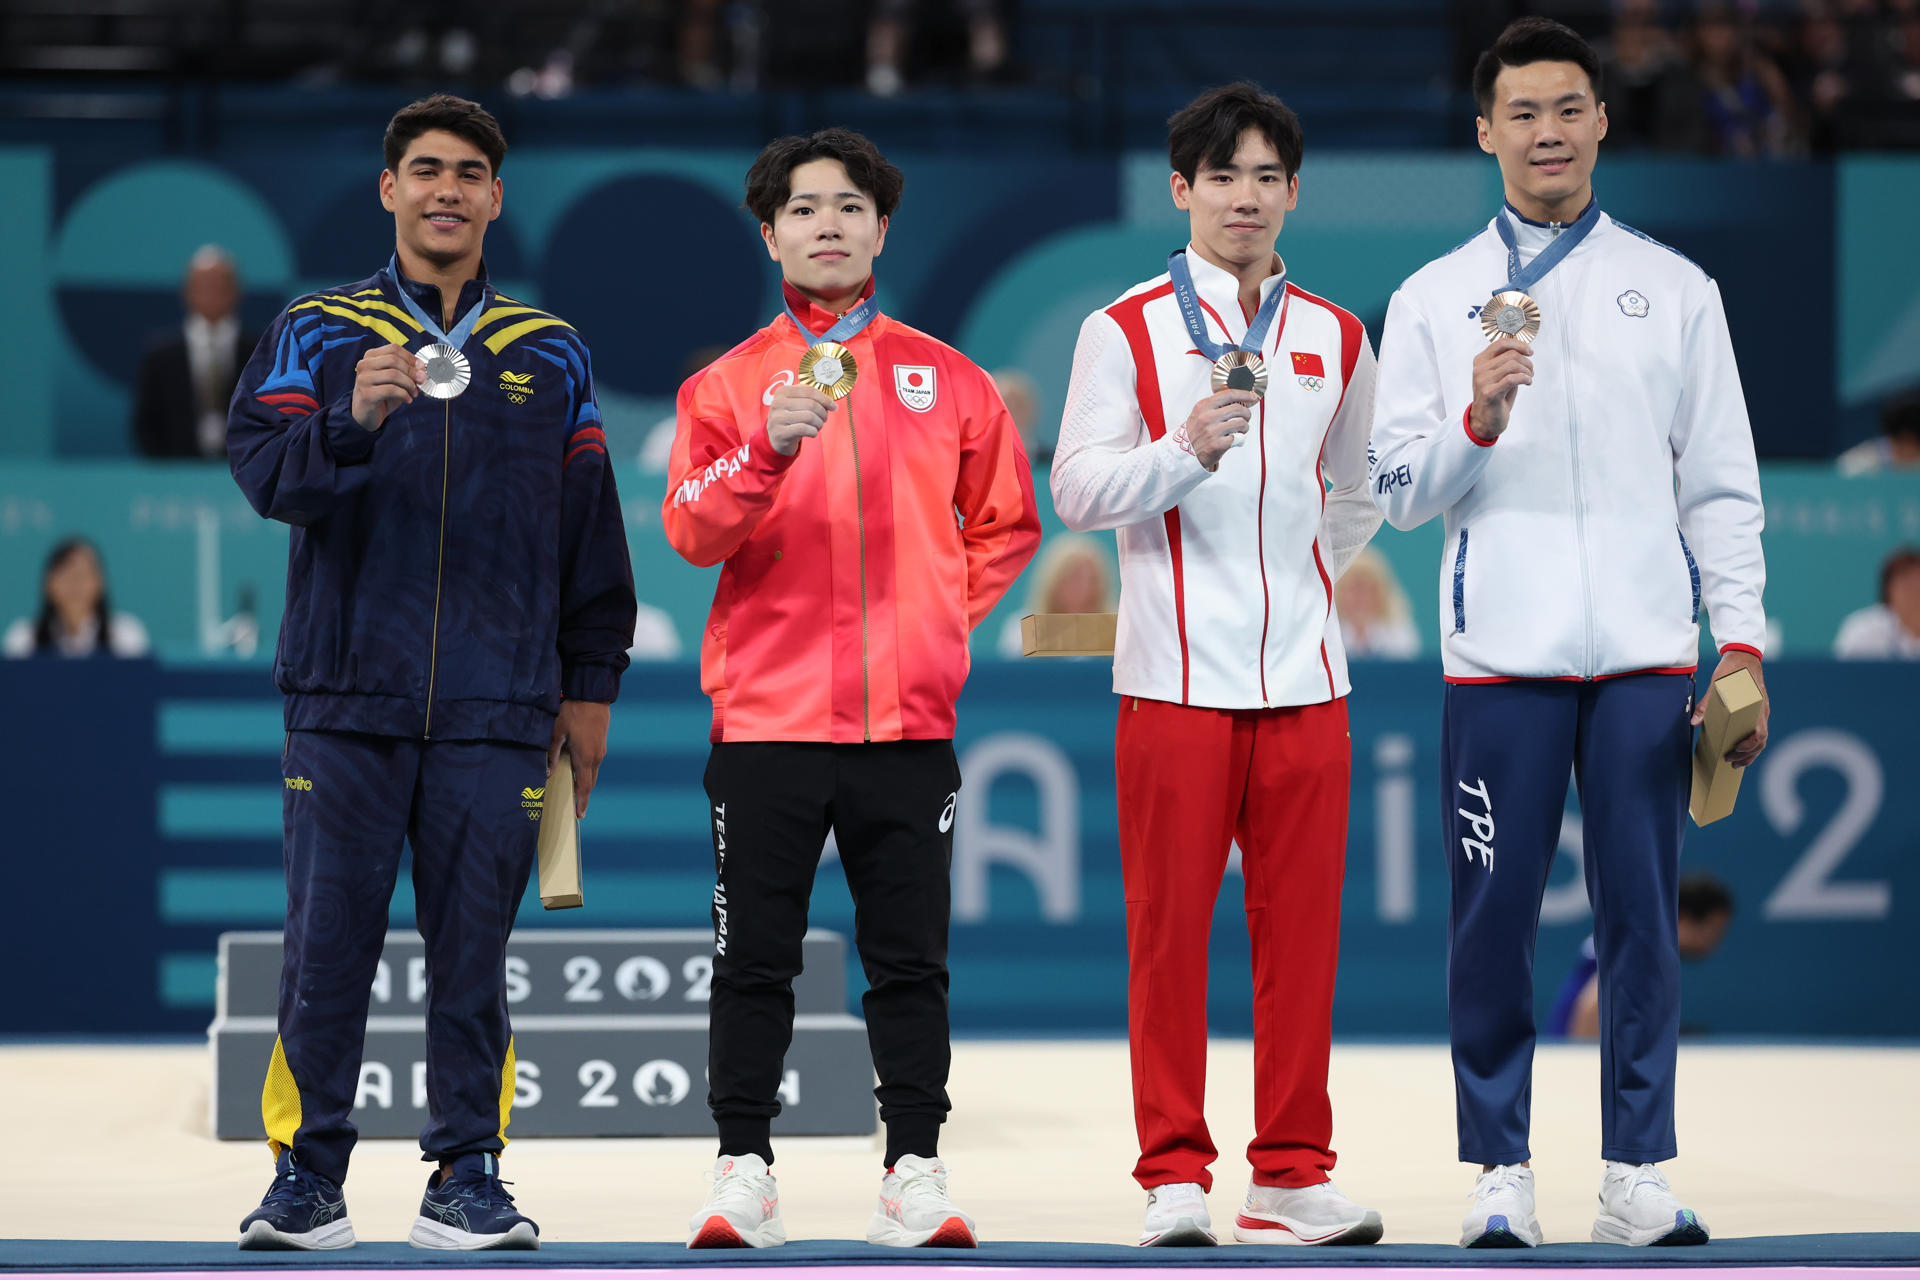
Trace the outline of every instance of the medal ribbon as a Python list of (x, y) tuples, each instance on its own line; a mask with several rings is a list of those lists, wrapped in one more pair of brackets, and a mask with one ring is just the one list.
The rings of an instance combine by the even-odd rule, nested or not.
[(1495, 219), (1496, 230), (1508, 250), (1508, 282), (1495, 292), (1515, 290), (1525, 293), (1564, 259), (1597, 226), (1600, 210), (1596, 199), (1591, 201), (1581, 216), (1562, 231), (1523, 268), (1520, 263), (1516, 236), (1505, 208)]
[(388, 270), (393, 277), (397, 291), (406, 309), (427, 332), (439, 341), (460, 351), (471, 335), (487, 302), (484, 287), (481, 297), (467, 313), (459, 319), (451, 333), (442, 329), (437, 320), (424, 310), (405, 287), (398, 268), (397, 255), (390, 261)]
[(1236, 347), (1214, 342), (1208, 334), (1183, 249), (1170, 254), (1168, 270), (1186, 328), (1196, 348), (1210, 360), (1217, 361), (1230, 350), (1240, 350), (1257, 355), (1263, 351), (1268, 330), (1284, 305), (1287, 293), (1284, 267), (1278, 281), (1268, 293), (1249, 325), (1241, 345)]
[(824, 334), (816, 335), (803, 323), (789, 304), (785, 308), (787, 316), (801, 333), (810, 339), (812, 345), (828, 342), (844, 344), (868, 325), (878, 315), (878, 301), (876, 292), (844, 314)]

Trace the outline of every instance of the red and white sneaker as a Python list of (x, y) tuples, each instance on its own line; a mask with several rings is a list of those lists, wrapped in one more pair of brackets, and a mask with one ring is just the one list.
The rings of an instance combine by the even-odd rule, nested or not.
[(761, 1156), (722, 1156), (708, 1175), (713, 1187), (706, 1202), (691, 1218), (688, 1248), (759, 1248), (785, 1244), (786, 1234), (780, 1214), (776, 1181)]
[(870, 1221), (866, 1237), (870, 1243), (899, 1247), (975, 1248), (978, 1242), (974, 1220), (955, 1206), (947, 1194), (948, 1169), (941, 1161), (910, 1155), (901, 1157), (883, 1178), (876, 1210)]
[(1379, 1212), (1353, 1203), (1329, 1181), (1312, 1186), (1295, 1188), (1250, 1185), (1245, 1203), (1235, 1219), (1234, 1238), (1243, 1243), (1302, 1245), (1360, 1245), (1377, 1243), (1383, 1236), (1383, 1222)]

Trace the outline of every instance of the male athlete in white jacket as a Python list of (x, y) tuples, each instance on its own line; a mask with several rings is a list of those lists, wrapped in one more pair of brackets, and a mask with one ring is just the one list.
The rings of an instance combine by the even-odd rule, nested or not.
[[(1575, 32), (1542, 18), (1514, 22), (1475, 69), (1480, 147), (1499, 158), (1508, 204), (1481, 233), (1408, 278), (1388, 308), (1372, 444), (1372, 498), (1397, 529), (1445, 517), (1440, 599), (1446, 688), (1442, 740), (1444, 840), (1451, 870), (1449, 1002), (1461, 1159), (1484, 1167), (1461, 1242), (1472, 1247), (1540, 1244), (1527, 1146), (1534, 1022), (1531, 969), (1540, 903), (1559, 837), (1568, 773), (1578, 781), (1600, 983), (1603, 1178), (1593, 1240), (1633, 1244), (1703, 1244), (1709, 1232), (1654, 1166), (1675, 1156), (1673, 1096), (1680, 995), (1676, 872), (1686, 811), (1700, 607), (1705, 604), (1723, 657), (1715, 677), (1741, 666), (1761, 678), (1762, 508), (1751, 434), (1720, 296), (1712, 280), (1684, 257), (1599, 212), (1590, 177), (1606, 121), (1595, 54)], [(1537, 333), (1520, 298), (1483, 310), (1495, 290), (1519, 290), (1538, 307)], [(1744, 765), (1765, 746), (1765, 713), (1759, 731), (1729, 755)]]
[[(1331, 584), (1380, 524), (1367, 495), (1366, 446), (1376, 365), (1362, 325), (1353, 315), (1291, 284), (1274, 243), (1297, 197), (1302, 135), (1294, 113), (1253, 85), (1237, 84), (1207, 92), (1169, 121), (1173, 202), (1190, 214), (1191, 241), (1160, 274), (1089, 317), (1082, 327), (1051, 479), (1056, 509), (1073, 530), (1117, 529), (1122, 581), (1114, 682), (1120, 701), (1115, 763), (1130, 959), (1130, 1032), (1139, 1159), (1133, 1175), (1150, 1196), (1142, 1244), (1214, 1244), (1204, 1197), (1216, 1151), (1204, 1120), (1207, 948), (1212, 917), (1233, 839), (1241, 844), (1252, 949), (1256, 1057), (1253, 1183), (1233, 1228), (1238, 1240), (1277, 1243), (1371, 1243), (1382, 1235), (1381, 1216), (1344, 1198), (1327, 1179), (1334, 1162), (1326, 1081), (1348, 803), (1347, 675)], [(1215, 389), (1211, 375), (1222, 357), (1248, 388)]]

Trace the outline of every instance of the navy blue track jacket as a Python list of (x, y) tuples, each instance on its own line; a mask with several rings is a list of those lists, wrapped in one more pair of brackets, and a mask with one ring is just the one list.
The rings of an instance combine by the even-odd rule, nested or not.
[(612, 702), (628, 657), (637, 606), (622, 516), (593, 389), (588, 348), (569, 324), (494, 291), (484, 275), (464, 286), (455, 316), (484, 299), (481, 318), (463, 349), (472, 371), (466, 392), (446, 402), (423, 394), (368, 433), (350, 415), (356, 362), (366, 350), (395, 342), (417, 351), (437, 341), (410, 316), (397, 290), (404, 286), (430, 317), (442, 317), (439, 289), (401, 278), (392, 267), (360, 283), (296, 299), (262, 337), (229, 404), (228, 451), (232, 474), (258, 513), (292, 525), (285, 609), (274, 666), (288, 730), (337, 730), (429, 739), (496, 739), (546, 747), (561, 699)]

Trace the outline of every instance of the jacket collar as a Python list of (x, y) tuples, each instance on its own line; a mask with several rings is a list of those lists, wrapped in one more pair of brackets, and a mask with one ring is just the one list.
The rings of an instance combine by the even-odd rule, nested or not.
[[(1236, 276), (1204, 259), (1190, 241), (1186, 249), (1186, 261), (1199, 299), (1214, 312), (1216, 319), (1227, 328), (1227, 336), (1234, 341), (1245, 334), (1249, 319), (1244, 313), (1239, 302), (1239, 283)], [(1271, 273), (1261, 282), (1260, 293), (1262, 304), (1284, 280), (1284, 264), (1276, 252), (1273, 260)]]
[[(396, 254), (391, 264), (391, 272), (397, 286), (411, 297), (436, 321), (444, 321), (445, 316), (440, 289), (436, 286), (411, 279), (400, 269)], [(484, 257), (479, 264), (476, 277), (463, 285), (453, 310), (456, 320), (484, 298), (492, 298), (492, 288)]]
[[(782, 289), (785, 305), (814, 334), (825, 333), (840, 317), (815, 304), (783, 278)], [(855, 302), (856, 306), (874, 295), (877, 278), (871, 275)], [(884, 318), (883, 314), (875, 314), (874, 324)]]

